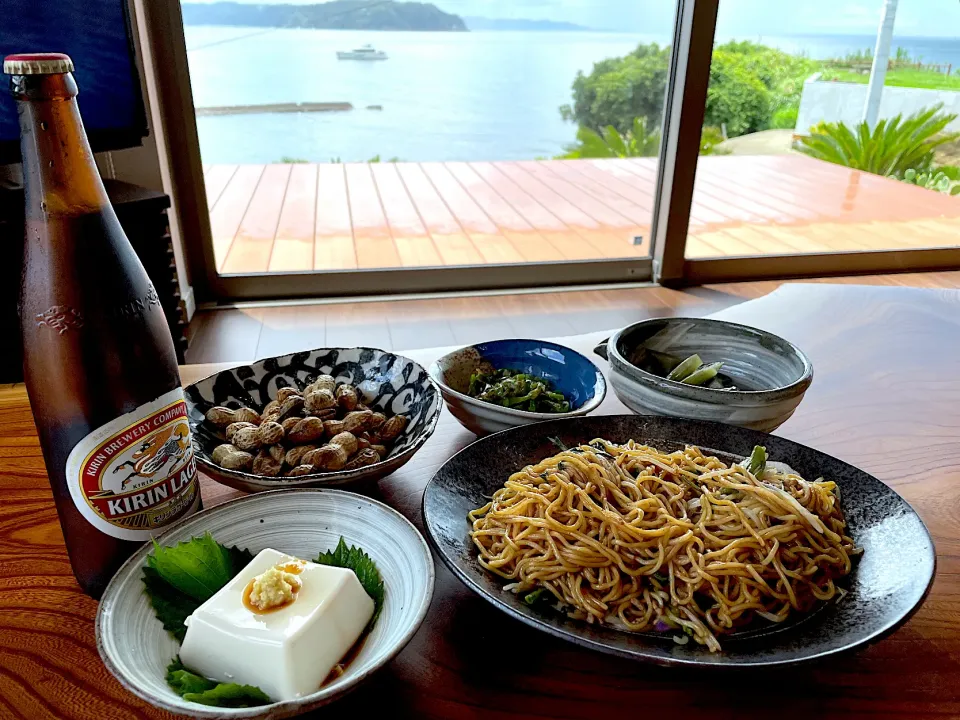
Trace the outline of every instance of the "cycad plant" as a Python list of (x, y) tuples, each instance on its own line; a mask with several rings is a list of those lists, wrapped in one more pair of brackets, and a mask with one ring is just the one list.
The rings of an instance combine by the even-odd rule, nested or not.
[(569, 159), (581, 158), (649, 157), (658, 155), (661, 135), (659, 129), (648, 130), (646, 117), (634, 118), (632, 129), (623, 134), (619, 133), (614, 126), (607, 126), (599, 133), (584, 126), (580, 127), (577, 134), (577, 144), (568, 147), (566, 153), (560, 157)]
[(851, 129), (843, 123), (822, 123), (812, 129), (812, 134), (799, 140), (799, 150), (814, 158), (884, 176), (901, 175), (911, 169), (920, 172), (930, 169), (936, 147), (960, 138), (960, 133), (945, 133), (945, 129), (958, 115), (941, 113), (943, 104), (921, 110), (905, 119), (900, 114), (893, 118), (879, 121), (872, 131), (865, 121)]

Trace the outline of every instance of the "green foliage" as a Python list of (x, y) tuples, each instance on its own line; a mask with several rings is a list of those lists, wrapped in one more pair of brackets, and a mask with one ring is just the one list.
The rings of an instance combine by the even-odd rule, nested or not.
[(172, 547), (162, 547), (154, 541), (154, 552), (147, 556), (148, 567), (152, 569), (165, 581), (176, 590), (202, 603), (211, 597), (231, 579), (235, 574), (229, 549), (217, 543), (208, 532), (202, 536), (194, 538), (187, 542), (182, 542)]
[(707, 93), (705, 121), (708, 125), (726, 125), (728, 136), (734, 137), (766, 128), (770, 122), (772, 98), (768, 89), (759, 76), (741, 63), (737, 55), (715, 49), (710, 70), (710, 82)]
[[(715, 47), (711, 69), (706, 124), (712, 126), (726, 125), (728, 137), (771, 127), (773, 114), (784, 108), (798, 108), (804, 80), (822, 67), (822, 63), (750, 42), (731, 42)], [(597, 133), (612, 125), (621, 135), (631, 130), (634, 118), (645, 118), (649, 127), (659, 127), (661, 121), (669, 64), (669, 48), (654, 44), (639, 46), (626, 57), (607, 59), (595, 64), (591, 74), (579, 73), (573, 83), (573, 103), (560, 108), (563, 117)], [(780, 118), (785, 123), (790, 110)]]
[[(884, 86), (889, 87), (905, 87), (940, 90), (960, 90), (960, 76), (929, 70), (906, 67), (899, 69), (891, 69), (886, 73)], [(825, 70), (822, 76), (822, 81), (833, 81), (864, 84), (869, 82), (869, 73), (850, 70), (841, 68)]]
[(301, 158), (293, 157), (284, 155), (286, 156), (282, 156), (279, 162), (287, 164), (304, 164), (309, 162), (308, 160)]
[(624, 58), (609, 58), (596, 63), (589, 76), (579, 71), (573, 83), (573, 104), (561, 106), (560, 111), (563, 118), (599, 133), (607, 126), (612, 126), (621, 134), (631, 131), (634, 118), (645, 118), (649, 127), (659, 127), (662, 114), (670, 60), (669, 47), (662, 48), (655, 43), (640, 46)]
[(583, 126), (579, 128), (577, 135), (577, 143), (567, 148), (567, 152), (559, 157), (564, 159), (585, 158), (652, 157), (658, 155), (661, 136), (659, 129), (648, 131), (647, 118), (638, 117), (633, 120), (631, 129), (622, 134), (612, 125), (603, 128), (600, 133)]
[(702, 130), (699, 155), (718, 155), (729, 154), (729, 151), (722, 150), (716, 147), (725, 140), (720, 129), (715, 127), (705, 126)]
[(349, 569), (355, 573), (362, 587), (375, 603), (374, 613), (367, 628), (371, 628), (378, 618), (383, 606), (385, 590), (383, 581), (374, 561), (361, 549), (353, 546), (347, 546), (342, 536), (335, 550), (319, 554), (315, 562), (318, 564)]
[(842, 123), (823, 123), (811, 129), (812, 135), (800, 139), (799, 150), (812, 157), (848, 167), (886, 176), (895, 175), (901, 176), (909, 170), (921, 172), (930, 170), (936, 147), (960, 138), (960, 133), (944, 133), (944, 128), (958, 116), (939, 112), (944, 108), (941, 104), (920, 111), (904, 119), (900, 115), (888, 120), (881, 120), (872, 131), (864, 121), (851, 129)]
[(943, 166), (927, 171), (918, 171), (912, 168), (898, 175), (890, 175), (895, 179), (927, 189), (951, 195), (960, 195), (960, 169), (956, 166)]
[(271, 703), (270, 698), (257, 687), (249, 685), (242, 685), (235, 683), (218, 683), (186, 670), (177, 657), (167, 668), (166, 679), (172, 689), (188, 701), (210, 706), (237, 708), (255, 707)]
[(784, 106), (774, 112), (770, 124), (772, 129), (794, 129), (797, 123), (799, 111), (799, 106)]

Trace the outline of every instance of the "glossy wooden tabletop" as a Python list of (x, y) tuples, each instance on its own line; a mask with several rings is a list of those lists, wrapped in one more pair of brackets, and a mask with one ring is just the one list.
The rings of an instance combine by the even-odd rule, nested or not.
[[(648, 667), (593, 653), (544, 635), (505, 617), (467, 590), (438, 561), (436, 592), (425, 624), (395, 661), (347, 698), (316, 713), (315, 717), (508, 718), (759, 718), (960, 717), (960, 333), (960, 292), (842, 285), (788, 285), (766, 297), (723, 311), (719, 316), (774, 331), (803, 347), (815, 365), (814, 383), (797, 412), (777, 433), (859, 465), (896, 489), (917, 509), (935, 539), (938, 555), (937, 579), (925, 604), (903, 628), (870, 648), (811, 665), (779, 670), (718, 673)], [(168, 718), (125, 692), (99, 662), (92, 633), (96, 604), (79, 592), (69, 568), (26, 398), (21, 388), (0, 390), (0, 718)], [(381, 481), (376, 495), (420, 525), (421, 492), (437, 466), (473, 438), (445, 412), (435, 435), (403, 470)], [(207, 507), (240, 494), (205, 480), (202, 493)], [(587, 351), (599, 334), (565, 340), (570, 345)], [(185, 383), (196, 379), (211, 367), (187, 366), (182, 372)], [(623, 406), (611, 395), (600, 412), (623, 412)], [(435, 350), (406, 353), (422, 361), (438, 354)]]

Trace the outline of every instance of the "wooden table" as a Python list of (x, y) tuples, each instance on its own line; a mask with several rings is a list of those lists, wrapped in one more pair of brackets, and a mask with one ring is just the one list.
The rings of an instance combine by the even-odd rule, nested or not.
[[(583, 650), (510, 620), (467, 590), (438, 562), (436, 592), (425, 624), (397, 659), (349, 697), (316, 713), (316, 717), (508, 718), (744, 718), (960, 717), (960, 292), (888, 287), (789, 285), (764, 298), (723, 311), (719, 316), (771, 330), (804, 347), (817, 369), (814, 382), (797, 414), (777, 432), (858, 465), (895, 487), (918, 511), (936, 539), (939, 569), (932, 592), (921, 610), (899, 631), (868, 649), (811, 665), (779, 670), (715, 673), (648, 667)], [(70, 571), (27, 401), (21, 387), (0, 391), (0, 718), (168, 718), (125, 692), (100, 663), (93, 639), (94, 601), (81, 594)], [(404, 469), (381, 482), (376, 495), (419, 524), (422, 489), (438, 465), (473, 438), (445, 412), (434, 436)], [(240, 494), (206, 480), (202, 490), (207, 507)], [(603, 333), (564, 340), (586, 352)], [(183, 381), (192, 382), (211, 368), (183, 367)], [(600, 412), (621, 413), (624, 408), (611, 394)], [(439, 354), (436, 349), (407, 353), (423, 361)]]

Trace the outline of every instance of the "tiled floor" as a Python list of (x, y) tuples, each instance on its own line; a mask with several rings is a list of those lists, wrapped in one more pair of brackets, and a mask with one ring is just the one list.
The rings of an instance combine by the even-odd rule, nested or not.
[[(557, 161), (342, 164), (211, 165), (204, 168), (217, 266), (222, 273), (440, 266), (636, 257), (647, 255), (657, 169), (655, 158)], [(689, 258), (956, 246), (960, 223), (960, 199), (798, 155), (777, 156), (707, 156), (699, 160), (687, 252)]]
[[(244, 361), (312, 348), (363, 345), (400, 351), (414, 348), (469, 344), (500, 337), (554, 337), (617, 328), (645, 318), (669, 315), (705, 315), (739, 302), (764, 295), (782, 284), (778, 281), (702, 286), (679, 291), (659, 287), (484, 296), (258, 307), (198, 312), (189, 328), (190, 348), (186, 356), (189, 363)], [(938, 273), (890, 275), (798, 281), (899, 285), (935, 288), (960, 288), (960, 271)]]

